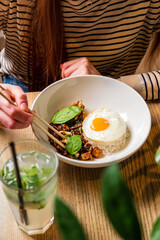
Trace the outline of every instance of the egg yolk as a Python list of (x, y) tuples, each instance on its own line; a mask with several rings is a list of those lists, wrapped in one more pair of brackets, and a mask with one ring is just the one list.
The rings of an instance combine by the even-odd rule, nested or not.
[(105, 130), (109, 127), (109, 123), (106, 119), (102, 118), (95, 118), (92, 122), (91, 129), (95, 131), (101, 131)]

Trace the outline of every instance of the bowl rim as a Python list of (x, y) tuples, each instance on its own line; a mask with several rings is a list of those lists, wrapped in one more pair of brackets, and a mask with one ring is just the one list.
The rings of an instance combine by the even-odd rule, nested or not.
[[(72, 159), (68, 157), (66, 157), (57, 152), (56, 153), (59, 159), (68, 164), (80, 167), (91, 168), (98, 168), (107, 166), (114, 163), (120, 162), (128, 158), (136, 152), (144, 143), (147, 139), (149, 135), (151, 127), (151, 116), (150, 111), (147, 105), (147, 104), (140, 94), (134, 89), (130, 86), (125, 83), (110, 77), (99, 75), (80, 75), (76, 76), (72, 76), (67, 78), (61, 79), (51, 84), (41, 91), (35, 99), (32, 104), (31, 109), (33, 110), (35, 104), (38, 98), (46, 92), (49, 88), (53, 87), (58, 84), (60, 84), (71, 79), (78, 78), (90, 78), (90, 77), (107, 79), (111, 81), (113, 81), (117, 83), (115, 84), (123, 85), (135, 94), (142, 102), (145, 107), (146, 112), (147, 110), (148, 118), (148, 131), (146, 131), (145, 136), (139, 145), (138, 143), (137, 146), (135, 149), (119, 159), (116, 159), (110, 162), (99, 162), (98, 164), (98, 161), (94, 162), (94, 160), (89, 160), (85, 161), (76, 159)], [(39, 139), (35, 131), (34, 132), (33, 124), (31, 124), (31, 127), (33, 132), (37, 139)]]

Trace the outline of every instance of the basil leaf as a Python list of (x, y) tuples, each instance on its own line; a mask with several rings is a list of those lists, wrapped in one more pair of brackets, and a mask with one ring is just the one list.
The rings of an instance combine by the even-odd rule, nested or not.
[(155, 155), (155, 159), (158, 164), (160, 165), (160, 145)]
[(74, 135), (72, 136), (68, 139), (68, 140), (66, 144), (66, 150), (72, 155), (76, 154), (81, 148), (82, 147), (82, 143), (80, 135)]
[(151, 234), (151, 240), (159, 240), (160, 238), (160, 217), (159, 217), (154, 224)]
[(73, 118), (81, 112), (83, 110), (80, 107), (76, 106), (69, 106), (71, 107), (67, 107), (57, 112), (56, 112), (52, 118), (52, 123), (57, 124), (61, 124), (66, 122)]
[(115, 164), (110, 166), (105, 170), (102, 181), (102, 197), (104, 208), (112, 224), (117, 231), (123, 239), (128, 240), (140, 240), (142, 239), (140, 226), (139, 223), (133, 202), (130, 191), (124, 182), (120, 174), (120, 172), (117, 164)]
[(59, 228), (59, 229), (64, 240), (87, 240), (86, 235), (82, 226), (74, 213), (60, 198), (56, 197), (55, 202), (55, 215), (56, 223), (58, 224)]

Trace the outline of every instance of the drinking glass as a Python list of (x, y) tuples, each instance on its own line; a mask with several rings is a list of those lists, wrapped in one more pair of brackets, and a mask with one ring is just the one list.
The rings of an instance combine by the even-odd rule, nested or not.
[(14, 143), (19, 168), (22, 185), (22, 189), (17, 187), (17, 183), (15, 177), (14, 166), (10, 147), (9, 145), (4, 149), (0, 153), (0, 179), (2, 183), (2, 187), (8, 200), (14, 216), (19, 228), (26, 232), (26, 233), (30, 235), (35, 234), (41, 234), (45, 232), (50, 226), (53, 222), (54, 218), (54, 201), (56, 192), (57, 184), (58, 158), (53, 149), (50, 145), (40, 141), (36, 140), (21, 140)]

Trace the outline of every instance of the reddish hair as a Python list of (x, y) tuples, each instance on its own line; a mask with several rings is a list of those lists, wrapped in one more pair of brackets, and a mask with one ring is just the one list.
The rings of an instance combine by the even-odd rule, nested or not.
[[(61, 0), (35, 0), (35, 9), (33, 13), (31, 27), (31, 42), (29, 52), (29, 56), (30, 56), (28, 65), (29, 79), (29, 87), (30, 91), (36, 91), (44, 89), (47, 86), (60, 78), (60, 64), (66, 60), (66, 56), (65, 51), (64, 42), (63, 19), (61, 9)], [(154, 63), (158, 54), (158, 50), (160, 46), (160, 32), (154, 34), (154, 40), (149, 53), (149, 60), (148, 62), (150, 69), (154, 58)]]
[(31, 28), (31, 42), (29, 52), (30, 57), (29, 66), (29, 72), (31, 73), (29, 77), (29, 85), (30, 91), (36, 91), (41, 90), (47, 86), (60, 78), (60, 65), (63, 61), (64, 49), (64, 41), (63, 26), (63, 22), (61, 10), (61, 0), (37, 0), (35, 6), (35, 10), (33, 14)]

